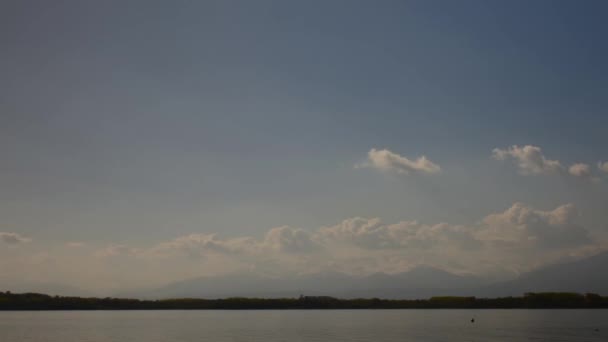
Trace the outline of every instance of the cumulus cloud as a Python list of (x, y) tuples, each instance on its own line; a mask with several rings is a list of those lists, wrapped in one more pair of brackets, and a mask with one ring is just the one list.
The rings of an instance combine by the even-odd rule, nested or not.
[[(440, 255), (445, 257), (449, 250), (452, 261), (478, 251), (497, 255), (501, 253), (500, 248), (505, 248), (505, 253), (513, 253), (514, 248), (538, 252), (579, 247), (592, 242), (588, 230), (576, 223), (578, 213), (573, 204), (566, 204), (549, 211), (538, 210), (521, 203), (516, 203), (504, 211), (485, 216), (477, 225), (458, 225), (446, 223), (426, 224), (415, 221), (403, 221), (387, 225), (377, 218), (366, 218), (356, 217), (347, 219), (335, 225), (322, 227), (311, 231), (285, 226), (271, 229), (260, 238), (247, 237), (219, 238), (213, 234), (191, 234), (158, 244), (143, 254), (151, 251), (158, 255), (169, 254), (177, 252), (190, 256), (204, 257), (210, 255), (222, 255), (254, 262), (260, 257), (268, 263), (269, 258), (285, 258), (291, 255), (300, 257), (316, 255), (323, 255), (328, 260), (333, 260), (339, 250), (358, 250), (353, 255), (380, 253), (394, 253), (412, 255), (424, 253), (428, 259)], [(125, 247), (113, 247), (105, 255), (125, 254)]]
[(318, 245), (314, 242), (310, 233), (304, 230), (287, 226), (272, 228), (266, 235), (264, 241), (264, 246), (282, 252), (292, 253), (309, 252), (315, 250)]
[(8, 232), (0, 232), (0, 241), (10, 245), (14, 245), (31, 241), (31, 239), (27, 238), (24, 237), (16, 233)]
[(538, 210), (521, 203), (516, 203), (503, 212), (493, 213), (482, 218), (478, 224), (470, 225), (456, 225), (447, 223), (425, 224), (414, 221), (403, 221), (387, 225), (377, 218), (368, 219), (359, 217), (349, 218), (335, 225), (322, 227), (311, 231), (285, 226), (270, 229), (260, 238), (246, 237), (220, 238), (213, 234), (193, 234), (182, 236), (146, 249), (135, 249), (122, 245), (111, 245), (97, 254), (104, 256), (129, 255), (172, 255), (176, 252), (189, 256), (204, 257), (211, 255), (227, 256), (255, 262), (256, 258), (261, 258), (268, 262), (269, 258), (303, 257), (307, 255), (323, 255), (328, 259), (334, 258), (337, 250), (352, 249), (373, 253), (380, 252), (415, 254), (425, 252), (430, 259), (435, 255), (445, 255), (449, 249), (453, 254), (449, 257), (458, 258), (476, 251), (486, 251), (493, 254), (500, 254), (500, 247), (505, 247), (511, 254), (517, 248), (538, 252), (584, 246), (592, 242), (588, 230), (576, 223), (578, 213), (574, 205), (566, 204), (549, 211)]
[(203, 256), (207, 253), (234, 254), (252, 253), (260, 249), (260, 244), (256, 239), (248, 237), (242, 237), (226, 239), (218, 238), (216, 234), (191, 234), (175, 238), (170, 241), (161, 243), (149, 250), (154, 254), (161, 255), (177, 252), (183, 253), (189, 256)]
[(421, 156), (414, 160), (411, 160), (405, 157), (385, 149), (379, 150), (373, 148), (368, 152), (367, 161), (362, 164), (356, 165), (356, 167), (369, 167), (384, 171), (391, 171), (402, 174), (416, 173), (435, 174), (441, 171), (440, 166), (434, 163), (425, 156)]
[(469, 248), (476, 248), (479, 244), (472, 236), (470, 228), (462, 226), (443, 223), (432, 225), (421, 224), (416, 221), (402, 221), (395, 224), (383, 224), (378, 218), (366, 219), (357, 217), (345, 220), (335, 226), (323, 227), (316, 233), (316, 237), (322, 241), (341, 244), (352, 244), (361, 248), (374, 249), (397, 249), (401, 248), (416, 249), (428, 249), (443, 243), (451, 243)]
[(590, 165), (583, 163), (578, 163), (571, 165), (568, 170), (569, 174), (573, 175), (574, 176), (583, 178), (587, 178), (591, 176), (591, 169)]
[(600, 162), (602, 161), (598, 162), (598, 169), (603, 172), (608, 173), (608, 162)]
[(202, 257), (210, 253), (237, 256), (237, 255), (250, 256), (261, 255), (265, 253), (302, 253), (314, 251), (318, 247), (310, 232), (300, 229), (287, 226), (283, 226), (270, 229), (261, 240), (251, 237), (220, 238), (215, 234), (194, 234), (178, 237), (170, 241), (158, 244), (150, 250), (153, 254), (161, 255), (173, 252), (180, 252), (190, 256), (195, 256)]
[[(237, 272), (257, 272), (276, 275), (325, 271), (337, 271), (360, 275), (378, 272), (397, 273), (421, 264), (462, 272), (484, 274), (527, 270), (569, 255), (598, 249), (601, 244), (591, 239), (589, 230), (577, 223), (578, 213), (573, 204), (566, 204), (547, 210), (536, 209), (522, 203), (516, 203), (503, 211), (498, 211), (481, 218), (478, 222), (466, 225), (447, 223), (424, 223), (406, 220), (394, 223), (384, 223), (378, 218), (352, 217), (333, 225), (307, 230), (286, 226), (272, 228), (257, 237), (242, 236), (224, 238), (214, 234), (202, 233), (184, 235), (151, 245), (134, 247), (122, 244), (112, 244), (100, 249), (92, 244), (68, 244), (76, 248), (60, 248), (44, 251), (48, 256), (43, 263), (31, 260), (31, 254), (18, 249), (0, 249), (7, 257), (28, 260), (15, 265), (39, 265), (46, 270), (53, 269), (52, 274), (68, 274), (76, 279), (80, 277), (91, 286), (109, 287), (157, 285), (176, 280)], [(15, 267), (14, 275), (18, 276), (24, 267)], [(9, 262), (0, 256), (0, 264)], [(11, 234), (11, 244), (17, 239)], [(5, 242), (6, 232), (0, 235)]]
[(544, 156), (540, 147), (529, 145), (522, 146), (514, 145), (506, 149), (495, 148), (492, 153), (492, 157), (497, 160), (511, 160), (516, 163), (517, 166), (520, 173), (524, 175), (528, 175), (549, 174), (558, 172), (562, 170), (562, 164), (557, 160), (552, 160), (548, 159)]
[(589, 232), (584, 228), (573, 222), (578, 215), (575, 205), (569, 204), (560, 206), (551, 211), (536, 210), (521, 203), (516, 203), (504, 212), (488, 215), (483, 220), (485, 227), (476, 235), (479, 239), (487, 241), (496, 241), (523, 245), (526, 244), (535, 247), (553, 248), (579, 246), (590, 242)]
[(378, 248), (395, 247), (396, 245), (392, 239), (388, 235), (386, 231), (386, 226), (381, 223), (380, 219), (376, 218), (370, 219), (355, 217), (343, 221), (336, 225), (328, 227), (321, 228), (317, 234), (318, 238), (325, 243), (330, 242), (335, 242), (345, 244), (353, 244), (363, 247)]
[(485, 248), (497, 252), (496, 247), (500, 245), (513, 247), (518, 246), (531, 249), (550, 249), (580, 246), (591, 242), (588, 231), (583, 227), (575, 223), (578, 213), (573, 204), (566, 204), (549, 211), (538, 210), (521, 203), (515, 203), (507, 210), (484, 217), (479, 225), (466, 226), (443, 223), (427, 225), (412, 221), (404, 221), (393, 224), (384, 224), (378, 219), (353, 218), (345, 220), (334, 226), (324, 227), (315, 232), (315, 237), (327, 245), (335, 244), (356, 246), (360, 248), (374, 250), (427, 250), (448, 248), (472, 251)]

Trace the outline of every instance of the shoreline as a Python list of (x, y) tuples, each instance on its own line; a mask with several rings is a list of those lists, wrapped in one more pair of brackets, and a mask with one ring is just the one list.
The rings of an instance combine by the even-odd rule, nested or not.
[(562, 292), (527, 293), (519, 297), (480, 298), (472, 297), (442, 296), (425, 299), (390, 299), (370, 298), (342, 299), (325, 296), (301, 296), (297, 298), (255, 298), (235, 297), (219, 299), (185, 298), (146, 300), (123, 298), (111, 298), (55, 296), (36, 293), (22, 293), (0, 292), (0, 311), (124, 311), (147, 310), (387, 310), (480, 309), (608, 309), (608, 297), (589, 293), (585, 294)]

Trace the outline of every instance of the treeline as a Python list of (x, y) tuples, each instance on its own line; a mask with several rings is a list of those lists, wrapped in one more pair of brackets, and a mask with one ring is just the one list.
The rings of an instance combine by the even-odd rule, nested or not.
[(541, 308), (608, 308), (608, 298), (596, 294), (560, 293), (528, 293), (520, 297), (485, 298), (467, 297), (433, 297), (429, 299), (411, 300), (401, 300), (373, 298), (369, 299), (341, 299), (323, 296), (302, 296), (298, 298), (246, 298), (206, 299), (187, 298), (179, 299), (147, 300), (116, 298), (92, 298), (53, 296), (35, 293), (28, 293), (16, 294), (8, 292), (0, 292), (0, 310), (167, 310), (178, 309), (185, 310), (208, 309), (324, 309), (415, 309), (466, 308), (474, 309), (497, 308), (505, 309), (522, 308), (536, 309)]

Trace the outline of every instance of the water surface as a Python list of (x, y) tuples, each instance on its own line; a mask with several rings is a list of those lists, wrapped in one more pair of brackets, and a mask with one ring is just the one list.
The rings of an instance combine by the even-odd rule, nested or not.
[[(0, 312), (0, 341), (5, 342), (188, 342), (211, 341), (215, 342), (232, 341), (265, 342), (284, 341), (373, 341), (377, 342), (400, 341), (484, 341), (608, 341), (608, 310), (357, 310), (219, 311), (70, 311), (48, 312)], [(475, 318), (475, 323), (471, 323), (471, 318)]]

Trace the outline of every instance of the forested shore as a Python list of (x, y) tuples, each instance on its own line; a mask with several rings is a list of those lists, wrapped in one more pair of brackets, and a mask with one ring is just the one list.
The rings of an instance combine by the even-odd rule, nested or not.
[(608, 297), (595, 294), (561, 293), (527, 293), (520, 297), (483, 298), (446, 296), (412, 300), (396, 299), (363, 298), (357, 299), (341, 299), (324, 296), (301, 296), (297, 298), (242, 298), (238, 297), (219, 299), (184, 298), (153, 300), (145, 300), (122, 298), (109, 298), (54, 296), (36, 293), (22, 293), (0, 292), (0, 310), (203, 310), (224, 309), (229, 310), (266, 309), (445, 309), (449, 308), (492, 309), (511, 309), (522, 308), (529, 309), (552, 308), (608, 308)]

